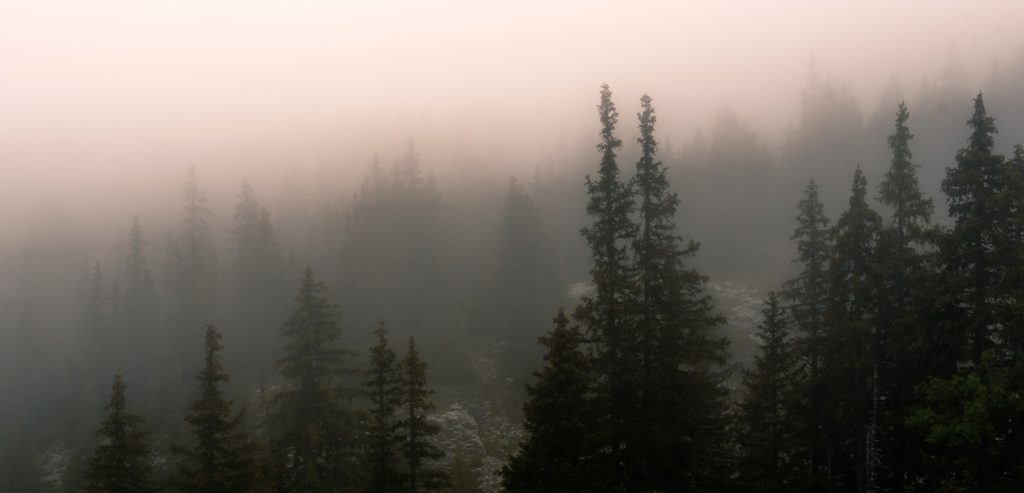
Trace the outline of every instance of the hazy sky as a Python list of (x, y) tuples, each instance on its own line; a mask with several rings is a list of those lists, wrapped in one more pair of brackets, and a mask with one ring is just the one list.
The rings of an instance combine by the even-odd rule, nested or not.
[(632, 115), (644, 90), (653, 96), (660, 115), (659, 137), (681, 143), (727, 104), (771, 142), (778, 141), (787, 120), (797, 115), (799, 91), (812, 53), (822, 71), (852, 85), (866, 114), (872, 112), (881, 86), (894, 74), (913, 92), (924, 76), (934, 76), (949, 52), (954, 49), (979, 83), (994, 57), (1005, 58), (1024, 42), (1024, 2), (1005, 0), (979, 1), (615, 1), (277, 1), (145, 0), (98, 1), (0, 0), (0, 206), (8, 210), (0, 225), (11, 224), (20, 209), (53, 198), (95, 200), (112, 195), (145, 197), (159, 185), (173, 195), (187, 165), (196, 165), (211, 184), (236, 183), (242, 175), (278, 176), (288, 168), (348, 167), (361, 173), (375, 150), (389, 163), (409, 135), (423, 142), (425, 164), (441, 168), (457, 142), (468, 156), (495, 157), (530, 167), (592, 127), (599, 83), (611, 84), (623, 115)]

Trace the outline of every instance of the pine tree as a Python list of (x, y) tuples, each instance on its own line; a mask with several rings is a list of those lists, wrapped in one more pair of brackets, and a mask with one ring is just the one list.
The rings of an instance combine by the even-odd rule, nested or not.
[(440, 430), (439, 426), (427, 420), (427, 413), (434, 409), (430, 397), (434, 392), (427, 387), (426, 374), (426, 363), (421, 360), (415, 346), (415, 340), (410, 335), (408, 351), (401, 363), (402, 377), (402, 403), (405, 415), (398, 425), (404, 435), (401, 446), (408, 471), (407, 486), (410, 493), (437, 491), (447, 484), (447, 475), (439, 468), (437, 462), (445, 455), (433, 442), (434, 438)]
[(867, 205), (867, 180), (858, 166), (854, 174), (848, 209), (842, 214), (830, 232), (832, 248), (828, 272), (828, 301), (825, 326), (829, 329), (823, 336), (827, 358), (821, 368), (822, 383), (828, 386), (825, 425), (829, 483), (832, 487), (864, 490), (867, 473), (866, 442), (873, 402), (871, 385), (879, 357), (880, 346), (874, 326), (877, 310), (878, 273), (875, 257), (883, 219)]
[(232, 250), (232, 316), (239, 328), (237, 336), (246, 340), (243, 361), (251, 362), (246, 366), (243, 378), (265, 377), (263, 363), (271, 358), (270, 349), (279, 346), (279, 335), (274, 330), (287, 313), (287, 306), (282, 302), (288, 298), (284, 292), (284, 259), (270, 222), (269, 214), (257, 199), (247, 180), (243, 180), (234, 216), (235, 226), (230, 235)]
[(704, 289), (706, 278), (695, 270), (684, 265), (684, 259), (693, 256), (699, 249), (697, 242), (684, 243), (676, 231), (675, 220), (680, 198), (670, 190), (664, 165), (656, 159), (657, 143), (654, 137), (656, 118), (651, 98), (645, 94), (641, 99), (641, 111), (638, 115), (640, 136), (637, 140), (642, 152), (634, 179), (634, 187), (639, 199), (640, 231), (633, 243), (635, 271), (639, 281), (639, 294), (635, 314), (635, 340), (626, 342), (625, 351), (635, 351), (634, 359), (641, 363), (637, 382), (639, 414), (630, 425), (638, 440), (633, 451), (626, 450), (638, 461), (630, 473), (635, 488), (680, 491), (695, 481), (701, 482), (714, 478), (694, 476), (709, 474), (708, 458), (712, 455), (711, 444), (722, 441), (724, 430), (718, 421), (724, 411), (724, 395), (712, 368), (725, 362), (725, 342), (713, 335), (713, 330), (725, 320), (714, 314), (711, 301)]
[(90, 493), (141, 493), (153, 491), (150, 482), (150, 460), (149, 449), (146, 443), (146, 433), (143, 428), (144, 419), (128, 412), (126, 408), (125, 387), (122, 377), (119, 373), (115, 375), (111, 398), (105, 409), (108, 413), (98, 432), (101, 441), (90, 459), (86, 476), (87, 482), (86, 491)]
[(276, 427), (271, 445), (283, 470), (281, 484), (285, 492), (306, 493), (334, 492), (353, 485), (355, 472), (352, 463), (352, 432), (349, 418), (352, 413), (341, 404), (346, 392), (340, 386), (340, 380), (346, 372), (343, 366), (347, 352), (337, 346), (341, 331), (339, 307), (328, 301), (325, 284), (314, 279), (312, 269), (307, 266), (296, 301), (296, 306), (281, 330), (286, 340), (285, 355), (277, 361), (277, 366), (287, 386), (272, 398), (277, 412), (274, 421)]
[(546, 365), (535, 374), (535, 383), (527, 386), (528, 401), (523, 406), (527, 438), (503, 469), (503, 486), (510, 493), (563, 493), (593, 491), (588, 485), (592, 484), (594, 472), (586, 467), (595, 449), (591, 439), (594, 434), (589, 420), (584, 414), (592, 410), (591, 393), (593, 382), (589, 366), (590, 360), (582, 350), (584, 339), (578, 328), (571, 324), (561, 308), (554, 320), (554, 328), (539, 341), (547, 350), (545, 357)]
[(378, 342), (371, 348), (370, 369), (366, 372), (367, 380), (363, 383), (364, 395), (371, 403), (366, 441), (366, 455), (363, 465), (369, 474), (367, 491), (371, 493), (386, 493), (399, 491), (404, 479), (399, 469), (397, 453), (401, 439), (397, 416), (403, 399), (402, 376), (397, 356), (390, 347), (387, 332), (382, 320), (374, 333)]
[(209, 223), (212, 213), (207, 206), (208, 201), (206, 193), (202, 190), (194, 167), (191, 167), (184, 188), (185, 205), (182, 211), (182, 231), (176, 247), (171, 253), (175, 255), (171, 291), (172, 310), (171, 315), (178, 337), (174, 347), (183, 353), (188, 345), (187, 341), (194, 340), (192, 327), (202, 327), (213, 320), (217, 304), (217, 261), (215, 251), (209, 231)]
[(744, 374), (743, 384), (746, 394), (739, 413), (741, 460), (739, 466), (740, 482), (757, 491), (782, 491), (796, 483), (800, 472), (793, 461), (794, 452), (797, 448), (793, 434), (794, 428), (793, 417), (789, 415), (795, 390), (801, 377), (799, 364), (789, 331), (786, 313), (778, 296), (772, 291), (765, 302), (762, 312), (762, 320), (755, 335), (761, 343), (760, 351), (754, 358), (754, 368)]
[(902, 491), (919, 446), (905, 427), (914, 387), (921, 382), (929, 364), (926, 360), (924, 324), (919, 314), (928, 310), (927, 290), (929, 270), (922, 250), (931, 244), (926, 235), (934, 206), (933, 201), (923, 195), (918, 186), (917, 165), (913, 163), (909, 142), (914, 137), (906, 125), (910, 114), (902, 101), (898, 107), (894, 133), (887, 138), (892, 154), (889, 169), (879, 187), (879, 201), (891, 209), (888, 223), (882, 231), (876, 256), (880, 276), (875, 339), (878, 361), (873, 393), (880, 394), (882, 407), (873, 414), (882, 433), (877, 440), (880, 451), (885, 457), (884, 485), (893, 491)]
[(134, 216), (129, 235), (127, 254), (125, 258), (125, 295), (124, 304), (125, 319), (129, 328), (137, 332), (153, 322), (157, 303), (157, 298), (155, 289), (145, 253), (146, 242), (143, 236), (143, 232), (138, 216)]
[(819, 481), (826, 466), (823, 455), (825, 451), (823, 432), (825, 385), (821, 378), (820, 372), (824, 356), (824, 325), (827, 308), (827, 274), (829, 258), (828, 221), (819, 197), (818, 186), (811, 179), (798, 206), (797, 227), (792, 236), (797, 242), (798, 257), (794, 260), (802, 265), (802, 270), (796, 278), (787, 282), (782, 294), (799, 335), (798, 339), (799, 353), (808, 373), (802, 393), (805, 397), (802, 411), (797, 419), (805, 428), (798, 433), (804, 438), (809, 479), (813, 482)]
[(91, 343), (101, 345), (109, 341), (112, 335), (109, 331), (110, 325), (110, 302), (109, 293), (100, 264), (95, 262), (90, 280), (90, 292), (84, 309), (82, 322), (84, 334)]
[(639, 417), (641, 361), (637, 357), (637, 350), (629, 348), (638, 341), (633, 321), (636, 294), (634, 270), (631, 262), (629, 248), (637, 229), (630, 216), (635, 209), (635, 203), (630, 186), (621, 179), (615, 154), (623, 143), (614, 134), (618, 116), (608, 84), (601, 87), (601, 99), (598, 109), (601, 125), (601, 140), (597, 147), (602, 156), (597, 178), (587, 177), (586, 185), (588, 196), (587, 212), (593, 219), (593, 224), (580, 230), (591, 249), (593, 294), (583, 298), (574, 315), (583, 326), (587, 337), (595, 345), (596, 369), (599, 374), (596, 405), (599, 409), (600, 429), (611, 455), (596, 458), (609, 466), (599, 469), (607, 478), (596, 480), (616, 484), (623, 483), (630, 472), (619, 470), (618, 464), (636, 465), (636, 460), (627, 456), (638, 452), (634, 429)]
[(512, 177), (502, 208), (495, 260), (497, 265), (493, 277), (493, 284), (485, 292), (479, 304), (479, 326), (491, 334), (499, 336), (506, 345), (500, 364), (514, 375), (520, 375), (524, 368), (533, 368), (540, 357), (535, 343), (547, 319), (564, 292), (551, 249), (541, 223), (540, 211), (533, 196), (516, 179)]
[(221, 363), (220, 352), (223, 348), (221, 335), (213, 325), (207, 325), (205, 337), (205, 367), (196, 377), (200, 384), (200, 396), (191, 406), (191, 413), (185, 418), (196, 440), (191, 449), (176, 448), (184, 460), (178, 464), (178, 485), (182, 491), (201, 493), (246, 493), (252, 489), (255, 470), (254, 458), (256, 453), (255, 444), (251, 442), (242, 428), (244, 417), (244, 412), (232, 413), (232, 402), (224, 398), (221, 384), (230, 380)]
[[(974, 100), (974, 113), (967, 125), (973, 130), (966, 147), (959, 150), (956, 157), (957, 166), (948, 169), (941, 188), (947, 196), (949, 215), (956, 221), (953, 229), (942, 241), (941, 250), (946, 280), (951, 283), (949, 296), (955, 300), (952, 304), (957, 315), (948, 333), (956, 334), (960, 339), (947, 341), (946, 348), (951, 354), (935, 356), (944, 358), (946, 372), (952, 371), (961, 357), (978, 365), (984, 353), (994, 347), (994, 328), (1003, 322), (998, 304), (1002, 297), (997, 288), (1002, 282), (1001, 278), (1007, 271), (1003, 262), (1001, 247), (1006, 245), (1005, 228), (1009, 223), (1005, 208), (1000, 207), (1000, 195), (1006, 187), (1006, 176), (1003, 156), (993, 153), (995, 128), (994, 119), (987, 114), (981, 93)], [(966, 354), (959, 355), (961, 345), (966, 348)]]

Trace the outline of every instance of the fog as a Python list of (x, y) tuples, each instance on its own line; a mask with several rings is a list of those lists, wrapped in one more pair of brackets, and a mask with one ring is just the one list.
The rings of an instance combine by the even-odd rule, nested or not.
[[(731, 107), (773, 149), (780, 145), (787, 122), (798, 124), (800, 91), (812, 57), (821, 73), (851, 87), (864, 114), (871, 114), (886, 81), (896, 76), (912, 95), (923, 79), (936, 80), (951, 53), (964, 63), (969, 90), (980, 88), (995, 59), (1010, 60), (1020, 45), (1016, 21), (1024, 10), (1017, 2), (860, 2), (842, 6), (810, 1), (756, 2), (649, 2), (639, 6), (616, 2), (301, 2), (300, 6), (275, 2), (60, 2), (4, 2), (0, 19), (0, 56), (4, 60), (0, 82), (0, 160), (4, 175), (3, 210), (23, 210), (58, 197), (65, 208), (81, 211), (84, 203), (107, 215), (145, 197), (168, 196), (166, 180), (179, 180), (187, 166), (197, 165), (211, 188), (233, 187), (244, 174), (259, 184), (275, 182), (288, 169), (307, 175), (328, 168), (340, 188), (358, 179), (375, 151), (387, 160), (412, 135), (440, 178), (459, 172), (455, 162), (466, 161), (500, 175), (523, 172), (592, 136), (595, 86), (607, 81), (619, 96), (622, 114), (633, 114), (641, 92), (655, 96), (660, 114), (659, 136), (678, 146), (691, 139), (696, 128), (707, 128), (720, 108)], [(5, 230), (12, 231), (26, 214), (5, 214)]]
[[(283, 349), (278, 330), (288, 315), (303, 269), (309, 265), (341, 308), (342, 340), (363, 364), (378, 320), (385, 320), (395, 337), (416, 336), (438, 389), (439, 423), (465, 412), (504, 438), (470, 454), (472, 474), (495, 476), (523, 435), (520, 407), (544, 353), (536, 338), (546, 333), (558, 305), (571, 310), (593, 290), (592, 254), (579, 230), (588, 226), (586, 177), (599, 173), (599, 90), (607, 82), (618, 110), (619, 166), (630, 177), (641, 152), (637, 122), (644, 93), (654, 98), (658, 155), (680, 200), (674, 228), (702, 248), (684, 263), (708, 276), (707, 293), (726, 322), (714, 330), (731, 343), (719, 383), (734, 395), (761, 344), (754, 334), (765, 295), (799, 273), (792, 235), (803, 188), (812, 177), (820, 187), (826, 215), (835, 220), (847, 207), (854, 169), (865, 171), (870, 205), (889, 218), (875, 191), (891, 165), (888, 143), (899, 101), (907, 102), (921, 192), (935, 201), (934, 223), (953, 226), (940, 185), (968, 138), (973, 98), (981, 91), (998, 128), (994, 149), (1008, 157), (1024, 138), (1024, 4), (1017, 1), (604, 1), (243, 1), (13, 0), (0, 2), (0, 390), (14, 404), (0, 408), (0, 459), (17, 457), (0, 471), (0, 491), (78, 491), (114, 370), (123, 372), (161, 447), (180, 440), (204, 325), (214, 322), (225, 334), (225, 367), (233, 374), (230, 395), (253, 408), (257, 389), (282, 385), (273, 363)], [(141, 227), (147, 294), (131, 273), (132, 221)], [(190, 247), (198, 258), (189, 289), (182, 288), (181, 252)], [(454, 486), (456, 491), (499, 491), (481, 481)], [(41, 482), (13, 470), (39, 471)], [(480, 441), (455, 434), (445, 440)]]

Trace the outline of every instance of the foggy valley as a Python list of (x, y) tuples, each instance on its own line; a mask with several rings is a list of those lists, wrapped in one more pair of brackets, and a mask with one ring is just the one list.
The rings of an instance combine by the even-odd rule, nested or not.
[(481, 492), (1006, 492), (1024, 489), (1024, 146), (1024, 5), (1012, 1), (712, 2), (412, 2), (165, 2), (13, 0), (0, 9), (0, 492)]

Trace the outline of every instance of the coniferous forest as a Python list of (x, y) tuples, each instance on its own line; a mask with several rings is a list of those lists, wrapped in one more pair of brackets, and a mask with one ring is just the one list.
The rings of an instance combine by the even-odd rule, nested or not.
[[(582, 65), (559, 73), (587, 73), (579, 100), (522, 102), (536, 87), (503, 96), (551, 139), (534, 143), (510, 123), (481, 131), (479, 122), (417, 112), (415, 128), (455, 127), (451, 134), (416, 135), (385, 110), (371, 117), (336, 117), (291, 129), (278, 155), (272, 128), (253, 124), (247, 140), (219, 142), (216, 117), (183, 125), (195, 133), (154, 132), (147, 142), (116, 138), (156, 163), (101, 167), (99, 160), (121, 156), (97, 143), (45, 135), (41, 118), (0, 127), (0, 271), (0, 493), (383, 493), (1018, 492), (1024, 486), (1024, 47), (992, 60), (950, 48), (914, 91), (894, 76), (865, 93), (809, 58), (786, 119), (772, 112), (770, 126), (726, 105), (692, 115), (678, 94), (702, 88), (668, 85), (655, 75), (622, 76), (611, 59), (592, 74)], [(208, 104), (225, 114), (272, 96), (231, 85), (216, 104), (175, 99), (164, 111), (141, 101), (113, 116), (133, 121)], [(367, 78), (405, 105), (416, 106), (415, 83), (439, 77), (476, 107), (474, 84), (434, 74), (428, 57), (401, 73), (426, 72), (392, 88), (375, 75)], [(361, 97), (311, 86), (302, 97), (326, 107)], [(557, 105), (584, 108), (556, 132), (546, 119)], [(513, 49), (466, 25), (453, 31), (489, 48)], [(298, 68), (310, 60), (280, 47), (294, 66), (260, 60), (253, 66)], [(274, 115), (290, 125), (318, 115), (279, 110)], [(91, 178), (67, 181), (79, 152)], [(69, 164), (57, 166), (23, 149), (53, 151)], [(35, 99), (42, 114), (81, 96), (73, 93), (45, 104)], [(764, 87), (743, 86), (768, 101), (771, 76), (763, 72)], [(23, 209), (3, 207), (21, 196), (42, 197)], [(82, 123), (99, 140), (110, 121)], [(155, 43), (145, 47), (168, 56), (177, 49)], [(544, 70), (527, 63), (517, 68), (532, 77)], [(615, 59), (625, 42), (597, 57)], [(352, 58), (352, 68), (383, 66)], [(60, 82), (89, 93), (85, 81)], [(456, 53), (476, 53), (458, 38)], [(97, 111), (84, 102), (67, 113)], [(443, 25), (445, 15), (417, 11)], [(476, 15), (464, 5), (444, 12)], [(997, 18), (984, 8), (973, 20)], [(193, 47), (220, 46), (203, 37)]]

